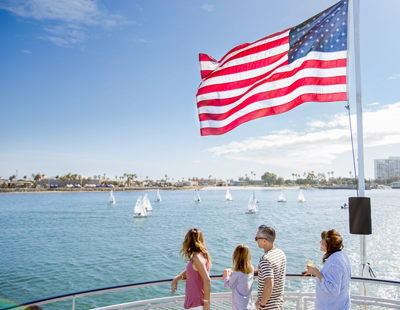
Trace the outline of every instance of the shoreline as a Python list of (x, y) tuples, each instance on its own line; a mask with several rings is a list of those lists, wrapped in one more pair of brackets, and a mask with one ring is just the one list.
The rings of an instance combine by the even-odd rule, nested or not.
[[(147, 188), (149, 187), (105, 188), (73, 188), (67, 189), (63, 188), (51, 189), (33, 189), (17, 188), (13, 189), (5, 188), (0, 188), (0, 194), (38, 194), (61, 193), (86, 193), (97, 192), (101, 193), (113, 191), (115, 192), (154, 191), (160, 190), (161, 191), (192, 191), (196, 190), (203, 191), (225, 191), (229, 189), (231, 191), (269, 191), (292, 190), (355, 190), (354, 188), (332, 187), (316, 187), (294, 186), (269, 187), (261, 186), (218, 186), (216, 187), (212, 186), (202, 187), (199, 186), (195, 187), (178, 187), (180, 188), (173, 187), (159, 188), (155, 187)], [(392, 189), (390, 188), (381, 188), (384, 189)]]
[[(193, 191), (197, 189), (200, 191), (225, 191), (229, 189), (231, 191), (237, 191), (250, 190), (254, 191), (265, 190), (299, 190), (301, 186), (281, 187), (268, 187), (246, 186), (235, 186), (213, 187), (207, 186), (209, 187), (192, 187), (174, 188), (170, 187), (164, 188), (150, 188), (144, 187), (136, 188), (96, 188), (90, 189), (86, 188), (78, 189), (75, 188), (71, 189), (25, 189), (21, 188), (13, 189), (0, 189), (0, 194), (38, 194), (61, 193), (82, 193), (101, 192), (99, 193), (110, 192), (112, 189), (114, 192), (137, 191), (158, 191), (156, 190), (165, 191)], [(315, 188), (308, 188), (311, 189), (317, 189)]]

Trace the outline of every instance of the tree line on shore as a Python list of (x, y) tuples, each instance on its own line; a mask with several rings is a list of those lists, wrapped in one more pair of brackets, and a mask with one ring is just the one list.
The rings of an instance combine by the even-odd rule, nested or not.
[[(312, 172), (303, 172), (303, 174), (292, 173), (292, 179), (286, 179), (270, 172), (266, 172), (260, 177), (263, 183), (270, 186), (276, 185), (280, 186), (293, 184), (298, 185), (328, 185), (351, 186), (357, 186), (358, 182), (358, 178), (353, 177), (352, 172), (349, 172), (349, 177), (334, 177), (334, 171), (323, 173), (316, 173)], [(92, 177), (86, 177), (79, 174), (69, 173), (61, 176), (56, 174), (55, 179), (63, 181), (71, 181), (74, 183), (82, 185), (85, 180), (99, 180), (101, 184), (112, 184), (116, 186), (123, 184), (124, 185), (131, 186), (133, 183), (139, 186), (145, 182), (154, 182), (146, 176), (144, 180), (139, 180), (137, 174), (131, 173), (125, 173), (121, 176), (117, 176), (112, 180), (106, 176), (106, 172), (102, 175), (95, 175)], [(18, 181), (29, 183), (30, 186), (36, 187), (41, 180), (46, 178), (46, 174), (36, 173), (31, 174), (32, 181), (30, 181), (26, 175)], [(216, 184), (222, 181), (221, 179), (213, 179), (211, 174), (208, 178), (188, 177), (187, 181), (195, 181), (199, 184)], [(394, 182), (400, 181), (400, 175), (393, 175), (386, 179), (365, 180), (366, 183), (387, 184)], [(238, 181), (244, 184), (253, 185), (257, 182), (253, 179), (257, 176), (252, 170), (250, 173), (251, 177), (247, 174), (238, 178)], [(168, 185), (175, 183), (174, 178), (170, 179), (166, 173), (162, 179), (158, 182)], [(12, 184), (16, 178), (15, 174), (7, 178)], [(3, 187), (11, 186), (4, 181), (0, 186)], [(227, 179), (226, 183), (235, 183), (233, 179)], [(181, 178), (176, 181), (181, 183)], [(185, 177), (182, 177), (182, 181), (185, 181)]]

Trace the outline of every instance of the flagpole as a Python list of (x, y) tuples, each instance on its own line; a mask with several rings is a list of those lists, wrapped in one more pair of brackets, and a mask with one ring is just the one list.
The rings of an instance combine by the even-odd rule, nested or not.
[[(355, 76), (356, 96), (357, 120), (357, 135), (358, 157), (358, 163), (359, 179), (358, 183), (359, 197), (365, 197), (365, 186), (364, 163), (363, 131), (362, 106), (361, 83), (360, 49), (359, 28), (359, 0), (353, 0), (354, 31)], [(360, 235), (360, 277), (369, 277), (369, 268), (366, 268), (367, 261), (366, 260), (366, 244), (365, 235)], [(367, 295), (367, 289), (365, 285), (361, 285), (361, 291), (362, 295)]]

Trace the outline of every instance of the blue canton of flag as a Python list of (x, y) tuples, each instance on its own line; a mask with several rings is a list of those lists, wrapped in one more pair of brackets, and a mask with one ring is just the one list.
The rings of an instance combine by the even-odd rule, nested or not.
[(310, 51), (325, 52), (333, 52), (347, 50), (348, 0), (343, 0), (295, 27), (290, 31), (289, 38), (289, 44), (290, 48), (288, 53), (289, 63), (307, 55)]

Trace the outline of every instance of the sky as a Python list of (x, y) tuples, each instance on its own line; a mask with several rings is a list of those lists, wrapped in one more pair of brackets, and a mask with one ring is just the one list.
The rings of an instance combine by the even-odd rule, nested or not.
[[(197, 54), (206, 53), (219, 60), (235, 46), (252, 42), (274, 33), (297, 25), (334, 4), (336, 0), (282, 0), (278, 1), (252, 0), (243, 1), (231, 0), (200, 1), (196, 0), (130, 0), (0, 0), (0, 119), (2, 130), (0, 137), (0, 178), (7, 178), (18, 171), (18, 178), (36, 173), (52, 176), (76, 173), (87, 177), (101, 174), (111, 178), (132, 172), (142, 179), (161, 179), (167, 174), (169, 179), (179, 180), (195, 177), (233, 179), (253, 173), (258, 180), (264, 172), (272, 172), (287, 179), (305, 172), (325, 173), (334, 171), (334, 177), (354, 175), (348, 113), (344, 102), (322, 103), (306, 103), (286, 113), (262, 118), (248, 122), (221, 136), (201, 136), (195, 96), (201, 80)], [(360, 50), (364, 144), (365, 177), (374, 179), (374, 159), (400, 156), (400, 68), (399, 55), (400, 0), (363, 1), (360, 8)], [(357, 126), (353, 66), (350, 71), (350, 109), (355, 142)], [(354, 66), (354, 58), (350, 58), (350, 65)]]

